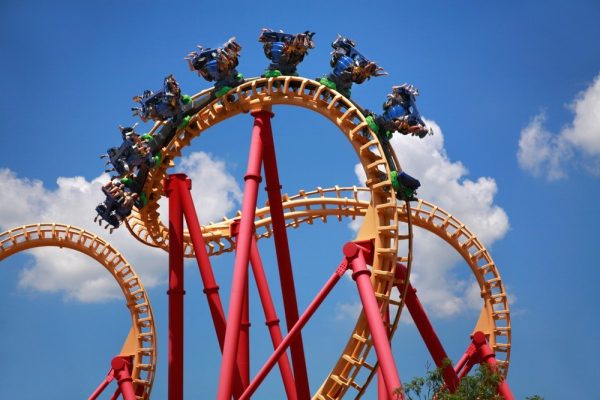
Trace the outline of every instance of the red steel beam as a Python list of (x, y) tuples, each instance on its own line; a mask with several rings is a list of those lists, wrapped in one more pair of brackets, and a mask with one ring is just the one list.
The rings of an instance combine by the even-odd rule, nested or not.
[(353, 272), (352, 277), (356, 282), (369, 329), (371, 333), (374, 346), (382, 375), (390, 398), (395, 399), (404, 399), (404, 395), (402, 391), (402, 387), (397, 368), (393, 357), (386, 327), (384, 325), (380, 310), (370, 279), (371, 273), (367, 267), (364, 253), (369, 251), (355, 243), (350, 242), (345, 245), (343, 250), (345, 255), (350, 262), (350, 266)]
[[(442, 369), (444, 382), (451, 393), (456, 391), (458, 384), (458, 377), (439, 338), (436, 333), (416, 293), (416, 289), (408, 282), (409, 285), (405, 300), (406, 305), (415, 324), (433, 359), (437, 367)], [(406, 266), (402, 264), (398, 264), (396, 270), (396, 279), (401, 282), (396, 285), (401, 294), (404, 289), (404, 281), (406, 278)]]
[(236, 251), (229, 307), (228, 310), (222, 362), (220, 373), (217, 400), (231, 400), (232, 388), (241, 327), (244, 296), (244, 290), (247, 280), (249, 256), (252, 238), (254, 234), (254, 223), (257, 200), (258, 188), (261, 178), (262, 147), (261, 132), (263, 123), (257, 117), (254, 122), (247, 171), (245, 178), (245, 184), (241, 218), (236, 246)]
[[(187, 177), (185, 187), (178, 187), (181, 191), (181, 200), (184, 216), (187, 223), (189, 234), (194, 248), (194, 252), (198, 266), (203, 286), (203, 292), (205, 293), (221, 352), (223, 351), (226, 326), (226, 321), (224, 311), (219, 293), (219, 287), (216, 281), (208, 254), (206, 250), (205, 243), (200, 224), (191, 194), (192, 182)], [(238, 368), (236, 368), (234, 379), (234, 397), (237, 399), (243, 390), (242, 379)]]
[[(298, 320), (298, 308), (289, 246), (282, 205), (281, 186), (279, 179), (274, 143), (270, 120), (273, 114), (267, 111), (259, 111), (251, 114), (260, 122), (262, 128), (261, 133), (264, 149), (264, 162), (266, 186), (268, 197), (276, 252), (287, 328), (289, 332)], [(290, 349), (297, 390), (299, 399), (304, 400), (310, 399), (310, 391), (302, 337), (300, 332), (291, 345)]]
[(281, 343), (271, 355), (241, 396), (239, 400), (246, 400), (250, 398), (274, 366), (310, 319), (340, 279), (344, 274), (348, 267), (348, 263), (345, 258), (320, 291), (309, 305), (303, 314), (299, 318), (297, 322), (288, 333)]
[(111, 368), (105, 379), (103, 381), (94, 391), (87, 400), (94, 400), (98, 398), (99, 396), (114, 378), (114, 369)]
[(182, 205), (189, 232), (202, 281), (204, 287), (203, 291), (206, 295), (209, 308), (212, 317), (220, 348), (223, 349), (226, 322), (223, 308), (219, 293), (219, 287), (216, 282), (208, 255), (205, 247), (205, 243), (201, 228), (191, 195), (191, 180), (187, 178), (185, 190), (182, 190), (181, 197)]
[[(377, 376), (378, 400), (390, 400), (390, 398), (380, 369), (378, 367)], [(390, 334), (389, 324), (390, 320), (389, 305), (384, 312), (384, 322), (387, 328), (388, 338)]]
[(168, 308), (169, 312), (168, 363), (168, 400), (183, 400), (184, 336), (184, 302), (183, 237), (183, 211), (181, 205), (181, 185), (185, 185), (187, 177), (183, 174), (174, 174), (167, 177), (165, 183), (165, 191), (169, 201), (169, 288), (168, 292), (169, 300)]
[[(479, 356), (482, 363), (486, 363), (490, 368), (491, 371), (497, 373), (498, 371), (498, 367), (494, 351), (490, 347), (483, 332), (478, 331), (473, 334), (473, 343), (477, 350)], [(513, 400), (515, 399), (505, 379), (501, 377), (498, 383), (498, 393), (506, 400)]]
[(246, 280), (244, 290), (244, 295), (242, 313), (242, 317), (240, 325), (240, 333), (237, 356), (237, 364), (241, 378), (242, 388), (244, 389), (248, 386), (250, 379), (250, 331), (249, 308), (248, 276), (246, 275)]
[[(253, 238), (250, 256), (250, 260), (258, 291), (264, 312), (267, 326), (270, 334), (274, 349), (278, 348), (283, 340), (282, 334), (279, 323), (280, 321), (277, 315), (273, 302), (264, 269), (255, 238)], [(286, 353), (283, 353), (281, 357), (278, 359), (278, 363), (287, 398), (290, 400), (297, 400), (294, 378), (289, 360)]]
[(114, 358), (111, 363), (111, 366), (114, 371), (114, 375), (117, 381), (118, 385), (118, 391), (120, 391), (124, 400), (137, 400), (134, 389), (130, 372), (131, 366), (131, 362), (129, 357), (123, 357), (119, 356)]

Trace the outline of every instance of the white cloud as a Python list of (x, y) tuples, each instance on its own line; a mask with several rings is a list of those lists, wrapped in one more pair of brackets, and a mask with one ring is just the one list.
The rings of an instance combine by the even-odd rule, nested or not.
[[(502, 208), (494, 204), (494, 197), (497, 191), (496, 181), (490, 177), (480, 177), (474, 180), (466, 179), (468, 171), (461, 162), (449, 160), (444, 147), (444, 136), (439, 126), (433, 121), (426, 121), (436, 133), (421, 140), (415, 137), (395, 134), (391, 142), (405, 172), (420, 180), (422, 186), (418, 191), (418, 196), (437, 205), (453, 215), (467, 225), (487, 247), (505, 235), (509, 227), (508, 217)], [(460, 279), (459, 270), (455, 269), (461, 257), (446, 243), (432, 234), (420, 229), (414, 229), (414, 238), (412, 283), (417, 290), (420, 299), (431, 314), (440, 317), (449, 317), (466, 311), (474, 307), (471, 285), (474, 278), (468, 281)], [(365, 176), (359, 165), (356, 170), (360, 183), (365, 182)], [(464, 271), (468, 270), (468, 266), (463, 262), (459, 264)], [(483, 303), (479, 298), (478, 310)]]
[(336, 304), (336, 308), (335, 319), (338, 320), (343, 320), (348, 319), (353, 320), (357, 320), (362, 310), (362, 303), (359, 301), (349, 303), (340, 303)]
[(574, 112), (574, 119), (557, 134), (552, 133), (544, 128), (545, 114), (538, 114), (521, 132), (517, 156), (520, 167), (536, 176), (542, 176), (549, 180), (566, 178), (569, 161), (574, 161), (593, 174), (600, 175), (600, 75), (598, 75), (589, 87), (577, 95), (575, 99), (568, 107)]
[[(23, 225), (44, 222), (54, 222), (74, 225), (96, 233), (108, 241), (125, 256), (140, 276), (145, 287), (152, 287), (166, 280), (167, 255), (164, 251), (142, 245), (123, 226), (110, 234), (93, 222), (96, 205), (103, 200), (100, 186), (110, 178), (105, 174), (89, 181), (82, 177), (61, 177), (57, 179), (57, 188), (52, 190), (44, 187), (42, 182), (17, 177), (15, 173), (7, 169), (0, 169), (0, 231)], [(91, 259), (79, 253), (52, 248), (37, 248), (28, 252), (34, 257), (32, 265), (27, 265), (20, 274), (19, 286), (25, 289), (46, 292), (63, 292), (66, 298), (84, 302), (99, 302), (121, 297), (120, 291), (112, 277)], [(226, 172), (224, 162), (215, 159), (206, 153), (196, 152), (182, 159), (179, 170), (186, 173), (193, 181), (192, 193), (202, 223), (218, 219), (235, 208), (240, 200), (241, 192), (234, 178)], [(167, 207), (161, 209), (165, 221)]]

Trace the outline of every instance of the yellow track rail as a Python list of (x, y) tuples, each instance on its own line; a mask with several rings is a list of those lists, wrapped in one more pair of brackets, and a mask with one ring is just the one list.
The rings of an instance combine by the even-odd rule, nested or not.
[(37, 247), (49, 246), (72, 249), (87, 255), (100, 263), (114, 277), (122, 291), (131, 316), (132, 324), (132, 332), (126, 341), (122, 355), (133, 356), (133, 369), (132, 374), (133, 382), (136, 393), (141, 393), (137, 400), (145, 400), (149, 398), (154, 378), (156, 363), (156, 333), (152, 311), (146, 292), (140, 280), (130, 264), (125, 259), (114, 247), (94, 234), (73, 226), (53, 223), (43, 223), (15, 228), (0, 234), (0, 261), (18, 252)]

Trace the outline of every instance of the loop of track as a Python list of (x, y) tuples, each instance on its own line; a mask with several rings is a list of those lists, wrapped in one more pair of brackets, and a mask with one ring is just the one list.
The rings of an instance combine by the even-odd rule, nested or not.
[(135, 392), (138, 400), (148, 400), (154, 379), (156, 364), (156, 333), (152, 311), (147, 294), (140, 280), (130, 264), (125, 259), (114, 247), (94, 234), (73, 226), (53, 223), (29, 225), (15, 228), (0, 234), (0, 261), (18, 252), (37, 247), (50, 246), (72, 249), (87, 255), (99, 262), (116, 280), (124, 295), (127, 306), (130, 312), (135, 340), (135, 353), (133, 357), (133, 366), (132, 375)]
[[(398, 217), (396, 211), (397, 203), (390, 179), (391, 171), (378, 138), (369, 128), (365, 118), (356, 106), (342, 95), (313, 80), (300, 77), (283, 76), (276, 78), (262, 78), (249, 80), (209, 104), (193, 115), (185, 129), (179, 130), (169, 144), (162, 148), (164, 163), (150, 172), (143, 189), (150, 201), (140, 210), (134, 211), (127, 222), (128, 228), (138, 240), (151, 246), (164, 247), (168, 239), (168, 230), (160, 218), (158, 201), (164, 194), (163, 181), (169, 168), (174, 166), (174, 161), (186, 146), (203, 131), (225, 120), (241, 113), (260, 110), (270, 110), (272, 105), (289, 105), (301, 107), (314, 111), (324, 116), (337, 126), (353, 147), (367, 177), (366, 183), (371, 193), (371, 204), (375, 212), (375, 229), (373, 270), (382, 272), (372, 275), (372, 286), (384, 310), (387, 306), (391, 292), (400, 242), (405, 242), (407, 250), (402, 260), (406, 261), (410, 269), (412, 236), (399, 234)], [(361, 315), (342, 355), (316, 396), (323, 394), (329, 398), (341, 398), (363, 365), (352, 360), (365, 359), (372, 346), (365, 316)], [(191, 256), (194, 249), (188, 246), (186, 255)], [(186, 231), (184, 241), (189, 243), (189, 235)], [(160, 127), (162, 123), (156, 123), (153, 132)], [(401, 312), (401, 305), (394, 308), (397, 313)], [(352, 354), (352, 359), (348, 360), (345, 354)], [(202, 92), (193, 97), (201, 97)]]

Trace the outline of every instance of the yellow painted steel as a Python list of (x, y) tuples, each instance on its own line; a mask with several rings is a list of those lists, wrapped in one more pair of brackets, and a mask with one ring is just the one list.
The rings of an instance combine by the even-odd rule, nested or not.
[(113, 277), (121, 289), (131, 316), (132, 326), (129, 334), (125, 340), (121, 355), (133, 355), (133, 366), (132, 375), (135, 392), (139, 394), (137, 400), (145, 400), (149, 398), (154, 378), (156, 363), (156, 333), (152, 311), (148, 297), (144, 288), (133, 268), (117, 250), (107, 242), (96, 235), (75, 226), (52, 223), (42, 223), (15, 228), (0, 234), (0, 261), (16, 253), (29, 249), (46, 246), (68, 248), (82, 253), (98, 261)]

